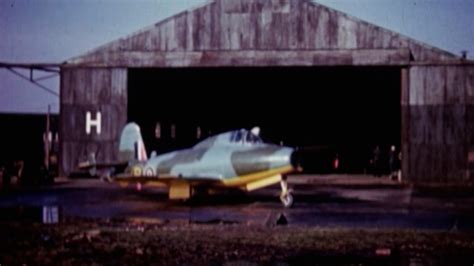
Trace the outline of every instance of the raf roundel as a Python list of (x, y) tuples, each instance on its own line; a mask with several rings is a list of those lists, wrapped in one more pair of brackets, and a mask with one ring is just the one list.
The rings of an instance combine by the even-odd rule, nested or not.
[(154, 176), (154, 172), (152, 168), (151, 167), (147, 167), (145, 171), (145, 176), (152, 177), (150, 176)]
[(136, 166), (132, 168), (132, 175), (135, 176), (141, 176), (143, 171), (141, 166)]

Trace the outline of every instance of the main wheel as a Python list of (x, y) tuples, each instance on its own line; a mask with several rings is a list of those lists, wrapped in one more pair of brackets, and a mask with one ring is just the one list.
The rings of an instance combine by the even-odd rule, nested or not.
[(288, 192), (287, 194), (286, 192), (286, 195), (280, 197), (282, 203), (285, 208), (289, 208), (292, 207), (294, 201), (292, 193)]

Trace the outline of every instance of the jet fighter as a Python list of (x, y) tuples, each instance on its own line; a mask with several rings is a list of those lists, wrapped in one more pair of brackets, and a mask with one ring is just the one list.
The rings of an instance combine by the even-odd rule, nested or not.
[(159, 155), (154, 152), (148, 158), (140, 131), (140, 127), (135, 123), (131, 122), (125, 126), (122, 132), (119, 147), (119, 163), (113, 164), (98, 164), (94, 160), (81, 164), (80, 168), (94, 170), (105, 169), (105, 178), (118, 182), (123, 185), (136, 184), (140, 187), (144, 185), (150, 185), (165, 186), (169, 188), (169, 199), (176, 200), (186, 200), (200, 191), (208, 191), (232, 188), (248, 192), (280, 183), (282, 189), (280, 199), (285, 207), (291, 207), (293, 203), (292, 191), (288, 189), (286, 175), (299, 170), (293, 159), (294, 150), (293, 148), (264, 143), (260, 137), (258, 127), (251, 130), (242, 129), (226, 132), (210, 137), (187, 149), (179, 150)]

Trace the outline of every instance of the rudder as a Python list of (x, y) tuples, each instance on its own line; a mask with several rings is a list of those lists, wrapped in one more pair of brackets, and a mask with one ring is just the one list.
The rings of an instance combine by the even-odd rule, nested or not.
[(119, 160), (123, 162), (128, 161), (128, 162), (133, 161), (147, 161), (147, 156), (140, 130), (140, 128), (135, 122), (130, 122), (123, 128), (120, 140), (119, 149)]

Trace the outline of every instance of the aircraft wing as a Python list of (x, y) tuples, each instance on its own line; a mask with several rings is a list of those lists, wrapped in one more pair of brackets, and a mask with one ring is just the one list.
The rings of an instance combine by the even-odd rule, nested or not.
[(125, 184), (130, 183), (138, 183), (155, 185), (160, 186), (168, 186), (172, 183), (188, 183), (193, 186), (200, 185), (218, 185), (222, 183), (221, 179), (211, 176), (206, 177), (202, 176), (196, 177), (197, 176), (190, 177), (186, 177), (170, 175), (150, 176), (142, 175), (138, 176), (127, 174), (119, 174), (113, 178), (114, 181)]
[[(194, 192), (193, 188), (202, 188), (208, 191), (215, 191), (224, 188), (229, 188), (238, 189), (246, 191), (251, 191), (271, 185), (282, 183), (282, 197), (291, 197), (290, 192), (287, 188), (285, 179), (282, 179), (282, 174), (290, 172), (293, 170), (292, 166), (284, 166), (286, 167), (277, 168), (265, 171), (258, 172), (226, 179), (209, 174), (209, 176), (201, 174), (198, 176), (154, 175), (141, 175), (142, 171), (137, 170), (134, 175), (133, 167), (131, 173), (123, 173), (108, 179), (110, 181), (114, 181), (124, 187), (135, 183), (139, 191), (143, 185), (159, 187), (169, 187), (169, 199), (189, 199)], [(292, 198), (290, 198), (287, 205), (291, 203)]]
[(127, 166), (128, 163), (124, 162), (114, 162), (106, 163), (108, 162), (102, 163), (92, 163), (88, 161), (84, 162), (79, 163), (78, 168), (81, 169), (85, 169), (87, 170), (93, 168), (109, 168), (114, 167)]
[(80, 176), (87, 175), (93, 176), (108, 177), (112, 175), (114, 173), (123, 171), (128, 165), (128, 163), (124, 162), (113, 162), (97, 163), (89, 161), (87, 161), (79, 163), (77, 168), (78, 170), (75, 174)]
[(270, 170), (262, 171), (226, 179), (222, 179), (221, 176), (215, 175), (211, 173), (195, 175), (184, 176), (168, 175), (168, 174), (156, 176), (136, 175), (128, 173), (120, 174), (114, 177), (114, 180), (120, 183), (132, 183), (157, 184), (170, 186), (176, 184), (181, 184), (186, 183), (192, 186), (225, 187), (231, 187), (243, 189), (249, 191), (268, 185), (278, 183), (282, 180), (282, 174), (291, 172), (293, 170), (292, 166), (286, 166), (277, 168)]

